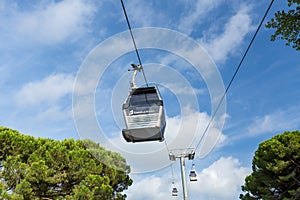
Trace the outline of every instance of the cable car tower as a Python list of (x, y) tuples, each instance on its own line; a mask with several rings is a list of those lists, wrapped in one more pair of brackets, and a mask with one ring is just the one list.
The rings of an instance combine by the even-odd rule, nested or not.
[[(195, 150), (191, 148), (187, 148), (189, 149), (178, 149), (170, 150), (169, 155), (169, 159), (172, 161), (176, 161), (177, 158), (181, 159), (180, 160), (181, 175), (183, 192), (183, 198), (184, 200), (188, 200), (188, 195), (186, 177), (185, 158), (188, 158), (188, 160), (193, 160), (195, 155)], [(190, 172), (190, 181), (197, 181), (197, 177), (196, 172), (193, 164), (193, 168)], [(172, 197), (173, 196), (177, 196), (177, 190), (177, 188), (173, 187), (172, 193)], [(173, 191), (176, 192), (176, 193), (173, 193)], [(173, 195), (174, 194), (176, 194), (176, 195)]]

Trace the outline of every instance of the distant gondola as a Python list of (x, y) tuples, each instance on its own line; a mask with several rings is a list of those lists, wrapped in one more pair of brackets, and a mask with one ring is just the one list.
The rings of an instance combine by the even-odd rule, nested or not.
[(190, 180), (191, 181), (197, 181), (197, 175), (195, 171), (193, 170), (191, 171), (190, 172), (190, 176), (189, 174)]
[(192, 170), (191, 170), (189, 175), (190, 181), (197, 181), (197, 174), (195, 169), (195, 165), (193, 163), (192, 168)]
[(166, 124), (164, 111), (163, 102), (158, 89), (156, 86), (152, 86), (144, 87), (137, 88), (135, 84), (135, 78), (137, 71), (141, 69), (141, 66), (132, 65), (133, 67), (133, 74), (131, 84), (131, 90), (128, 95), (122, 107), (126, 128), (122, 130), (122, 134), (124, 138), (127, 142), (139, 142), (156, 141), (160, 141), (160, 142), (164, 140), (164, 132)]
[(176, 187), (173, 187), (172, 192), (172, 196), (178, 196), (178, 191)]

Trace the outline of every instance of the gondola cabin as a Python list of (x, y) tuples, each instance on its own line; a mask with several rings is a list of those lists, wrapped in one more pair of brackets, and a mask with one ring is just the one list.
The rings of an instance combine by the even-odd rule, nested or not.
[(176, 187), (173, 187), (172, 192), (172, 196), (178, 196), (178, 191)]
[(136, 142), (159, 141), (164, 141), (164, 132), (166, 123), (162, 99), (156, 86), (150, 87), (142, 87), (131, 90), (122, 108), (124, 119), (127, 128), (122, 130), (122, 134), (124, 138), (127, 142)]
[(189, 175), (190, 181), (197, 181), (197, 175), (195, 170), (191, 170)]

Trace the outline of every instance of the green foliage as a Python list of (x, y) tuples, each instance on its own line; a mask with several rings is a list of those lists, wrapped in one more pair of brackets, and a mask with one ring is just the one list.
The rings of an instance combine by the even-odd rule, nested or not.
[(58, 200), (63, 199), (73, 200), (84, 199), (122, 200), (126, 198), (126, 195), (121, 193), (125, 190), (133, 183), (129, 176), (130, 168), (126, 163), (125, 159), (118, 154), (106, 150), (98, 144), (88, 140), (79, 140), (67, 139), (62, 141), (58, 141), (50, 139), (36, 138), (31, 136), (23, 135), (16, 131), (4, 127), (0, 127), (0, 199), (15, 200), (54, 199)]
[(246, 177), (245, 181), (245, 185), (242, 186), (242, 190), (247, 193), (239, 195), (241, 200), (258, 200), (262, 199), (266, 200), (275, 199), (277, 200), (300, 199), (300, 131), (294, 131), (292, 132), (285, 132), (261, 143), (255, 153), (252, 163), (252, 174)]
[(273, 41), (277, 39), (281, 39), (286, 40), (286, 45), (288, 46), (293, 45), (291, 46), (297, 50), (300, 50), (300, 0), (288, 0), (288, 5), (291, 9), (287, 11), (283, 10), (275, 12), (275, 18), (272, 18), (266, 25), (267, 28), (274, 28), (276, 29), (275, 33), (271, 36), (271, 41)]

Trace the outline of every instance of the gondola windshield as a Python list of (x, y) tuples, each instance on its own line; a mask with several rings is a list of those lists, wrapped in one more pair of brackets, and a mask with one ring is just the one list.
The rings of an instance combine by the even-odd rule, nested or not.
[(130, 98), (129, 103), (128, 115), (151, 114), (156, 113), (159, 111), (159, 106), (162, 105), (162, 102), (157, 95), (155, 87), (149, 87), (147, 88), (142, 88), (136, 89), (133, 93)]

